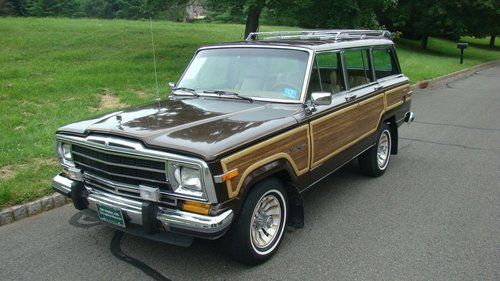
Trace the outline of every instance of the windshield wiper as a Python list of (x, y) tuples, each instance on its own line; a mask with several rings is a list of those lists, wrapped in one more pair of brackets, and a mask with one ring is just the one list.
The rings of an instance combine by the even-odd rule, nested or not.
[(197, 97), (201, 96), (197, 93), (196, 94), (196, 90), (190, 88), (184, 87), (175, 87), (177, 88), (172, 88), (173, 91), (180, 90), (186, 92), (188, 92)]
[(232, 96), (243, 100), (247, 100), (247, 101), (251, 102), (255, 101), (251, 98), (246, 96), (243, 96), (237, 93), (229, 91), (217, 90), (204, 90), (203, 93), (212, 93), (216, 94), (220, 96)]

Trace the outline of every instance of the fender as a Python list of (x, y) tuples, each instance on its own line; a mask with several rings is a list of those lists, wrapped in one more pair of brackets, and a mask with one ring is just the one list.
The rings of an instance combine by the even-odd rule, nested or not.
[(276, 177), (284, 182), (289, 203), (289, 214), (288, 225), (297, 228), (303, 228), (304, 222), (303, 200), (298, 188), (298, 179), (293, 168), (287, 159), (283, 158), (279, 158), (253, 170), (245, 179), (243, 183), (243, 187), (240, 192), (239, 197), (244, 199), (252, 186), (263, 179), (271, 177)]

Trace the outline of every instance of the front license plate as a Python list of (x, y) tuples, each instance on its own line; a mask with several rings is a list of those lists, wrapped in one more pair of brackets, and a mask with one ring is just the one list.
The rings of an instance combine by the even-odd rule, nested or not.
[(125, 223), (122, 212), (119, 208), (116, 208), (104, 205), (97, 204), (97, 210), (99, 218), (103, 221), (106, 222), (125, 228)]

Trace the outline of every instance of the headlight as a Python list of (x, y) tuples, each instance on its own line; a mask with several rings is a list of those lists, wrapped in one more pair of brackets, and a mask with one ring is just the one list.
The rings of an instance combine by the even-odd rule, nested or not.
[(70, 144), (58, 142), (57, 145), (57, 151), (58, 157), (61, 163), (70, 166), (74, 166), (73, 160), (71, 152), (71, 146)]
[(174, 172), (175, 180), (179, 183), (184, 187), (186, 188), (195, 190), (200, 191), (202, 190), (201, 183), (200, 173), (198, 169), (191, 168), (182, 166), (180, 166), (176, 168)]
[(169, 166), (171, 182), (173, 189), (175, 193), (197, 197), (205, 198), (205, 194), (202, 182), (202, 177), (201, 172), (199, 167), (178, 163), (171, 163)]

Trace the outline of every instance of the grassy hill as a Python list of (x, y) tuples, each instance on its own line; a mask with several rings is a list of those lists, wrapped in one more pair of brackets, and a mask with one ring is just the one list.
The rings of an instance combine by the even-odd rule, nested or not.
[[(154, 96), (151, 43), (149, 23), (145, 21), (68, 19), (0, 18), (0, 109), (2, 118), (0, 124), (0, 207), (29, 200), (50, 192), (50, 179), (60, 169), (54, 159), (53, 144), (53, 135), (56, 128), (64, 124), (124, 106), (131, 106), (152, 100)], [(243, 25), (225, 24), (154, 22), (154, 29), (158, 61), (158, 71), (162, 95), (167, 93), (167, 81), (176, 81), (196, 49), (202, 44), (240, 40), (244, 29)], [(487, 61), (500, 58), (500, 52), (486, 49), (486, 40), (475, 41), (477, 45), (466, 50), (465, 65), (458, 65), (458, 51), (452, 41), (430, 39), (430, 51), (418, 51), (416, 42), (403, 40), (397, 45), (403, 70), (413, 82), (438, 76)], [(285, 29), (282, 27), (263, 27), (263, 30)]]

